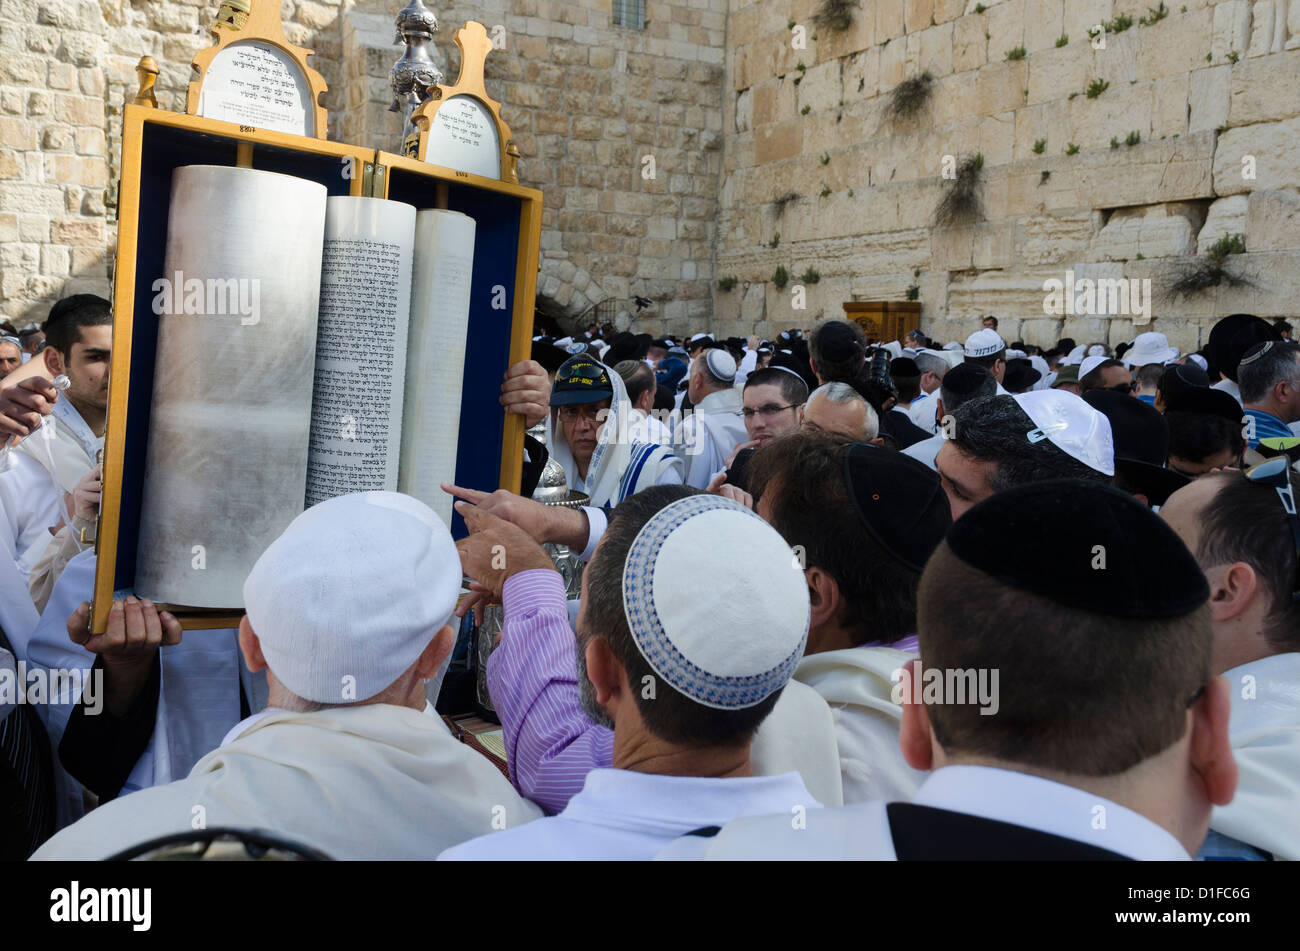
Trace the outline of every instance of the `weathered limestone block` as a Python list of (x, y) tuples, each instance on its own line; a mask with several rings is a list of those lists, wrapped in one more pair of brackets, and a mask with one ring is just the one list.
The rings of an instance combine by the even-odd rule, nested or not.
[(1300, 50), (1275, 54), (1259, 60), (1241, 64), (1231, 70), (1231, 98), (1228, 116), (1232, 126), (1242, 126), (1254, 123), (1300, 116)]
[(1242, 56), (1246, 54), (1250, 44), (1251, 28), (1251, 0), (1227, 0), (1214, 6), (1213, 31), (1210, 50), (1216, 60), (1228, 57), (1230, 52), (1235, 52)]
[(1291, 191), (1263, 190), (1250, 193), (1245, 221), (1246, 245), (1253, 252), (1300, 249), (1300, 196)]
[[(1257, 189), (1273, 189), (1300, 186), (1300, 164), (1295, 159), (1300, 153), (1300, 117), (1230, 129), (1221, 136), (1214, 154), (1213, 170), (1214, 190), (1220, 195), (1230, 195)], [(1248, 177), (1253, 170), (1255, 179)]]
[(1246, 218), (1248, 207), (1248, 195), (1238, 194), (1216, 200), (1210, 205), (1205, 223), (1198, 234), (1196, 250), (1198, 254), (1205, 254), (1213, 243), (1226, 235), (1237, 233), (1245, 234), (1246, 228)]
[(1195, 70), (1191, 73), (1190, 110), (1188, 131), (1193, 133), (1217, 129), (1227, 123), (1230, 109), (1230, 93), (1233, 71), (1231, 66), (1224, 65)]
[(1042, 215), (1023, 218), (1019, 224), (1017, 238), (1018, 245), (1017, 252), (1020, 265), (1032, 267), (1072, 261), (1086, 254), (1098, 229), (1100, 216), (1094, 212), (1080, 212), (1067, 215)]

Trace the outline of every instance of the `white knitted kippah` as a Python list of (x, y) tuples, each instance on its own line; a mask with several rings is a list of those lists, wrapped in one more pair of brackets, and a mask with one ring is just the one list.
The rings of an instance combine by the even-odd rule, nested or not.
[(630, 547), (623, 573), (623, 601), (633, 639), (649, 666), (672, 687), (703, 706), (721, 709), (738, 709), (753, 706), (787, 684), (804, 652), (811, 610), (805, 576), (789, 545), (767, 522), (740, 504), (718, 496), (703, 494), (682, 499), (665, 507), (647, 522)]
[(460, 560), (448, 529), (426, 504), (396, 492), (365, 492), (339, 496), (317, 504), (299, 515), (257, 560), (242, 588), (248, 619), (271, 671), (288, 689), (301, 698), (319, 703), (343, 703), (366, 700), (388, 687), (413, 664), (454, 611), (463, 578)]

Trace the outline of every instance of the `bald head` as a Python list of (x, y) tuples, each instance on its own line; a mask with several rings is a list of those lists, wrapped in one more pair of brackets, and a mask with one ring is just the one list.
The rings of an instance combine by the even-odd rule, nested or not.
[(865, 442), (875, 439), (879, 431), (879, 420), (875, 411), (856, 390), (844, 383), (835, 382), (826, 384), (813, 391), (809, 398), (802, 428), (841, 435), (852, 440)]

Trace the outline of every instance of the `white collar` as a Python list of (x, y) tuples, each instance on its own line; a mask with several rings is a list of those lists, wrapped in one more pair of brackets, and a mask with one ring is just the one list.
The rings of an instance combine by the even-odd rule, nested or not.
[[(222, 740), (219, 746), (224, 747), (235, 741), (257, 723), (263, 719), (274, 714), (292, 712), (282, 708), (269, 707), (242, 720), (231, 729)], [(426, 700), (425, 708), (422, 712), (426, 715), (432, 717), (440, 723), (442, 722), (434, 707)]]
[(723, 825), (738, 817), (779, 812), (789, 815), (794, 805), (817, 808), (821, 804), (808, 792), (798, 772), (769, 776), (718, 778), (668, 776), (609, 768), (598, 768), (587, 773), (582, 791), (572, 798), (561, 814), (565, 818), (595, 825), (644, 830), (648, 833), (678, 835), (704, 826)]
[[(1029, 828), (1109, 850), (1139, 860), (1190, 860), (1190, 856), (1173, 835), (1147, 818), (1119, 804), (1080, 789), (1021, 772), (985, 766), (957, 765), (942, 767), (925, 779), (913, 800), (915, 804), (968, 814)], [(1104, 828), (1097, 827), (1104, 819)]]

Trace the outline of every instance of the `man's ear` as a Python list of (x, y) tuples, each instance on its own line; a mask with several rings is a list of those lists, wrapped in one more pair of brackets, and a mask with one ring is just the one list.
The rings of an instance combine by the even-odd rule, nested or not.
[(596, 701), (603, 706), (609, 704), (619, 693), (625, 680), (625, 675), (622, 667), (604, 639), (600, 637), (592, 637), (588, 642), (585, 649), (587, 676), (593, 687)]
[(1217, 623), (1237, 618), (1250, 607), (1259, 588), (1259, 580), (1252, 566), (1243, 562), (1237, 562), (1230, 565), (1213, 567), (1207, 574), (1211, 590), (1210, 608), (1212, 620)]
[(418, 677), (422, 679), (427, 679), (433, 677), (451, 652), (454, 645), (455, 633), (451, 625), (445, 625), (439, 629), (420, 655), (415, 664), (415, 670)]
[(901, 672), (902, 676), (896, 688), (901, 699), (902, 718), (900, 727), (899, 744), (905, 761), (914, 769), (926, 771), (933, 767), (933, 752), (932, 731), (926, 707), (921, 701), (920, 678), (921, 662), (917, 660), (910, 662)]
[(1190, 766), (1202, 779), (1208, 800), (1215, 805), (1225, 805), (1231, 801), (1237, 788), (1238, 771), (1229, 740), (1228, 729), (1232, 687), (1226, 678), (1217, 675), (1208, 682), (1204, 692), (1192, 708), (1191, 741), (1189, 746)]
[(45, 366), (52, 376), (56, 376), (65, 372), (65, 368), (62, 355), (56, 348), (52, 347), (48, 345), (41, 352), (41, 356), (44, 360)]
[(805, 575), (809, 590), (810, 604), (810, 630), (824, 625), (837, 623), (843, 603), (843, 598), (837, 582), (832, 576), (821, 567), (814, 566), (805, 569)]
[(241, 618), (238, 630), (238, 643), (248, 669), (251, 673), (255, 673), (267, 667), (266, 661), (261, 649), (259, 640), (252, 627), (246, 614)]

